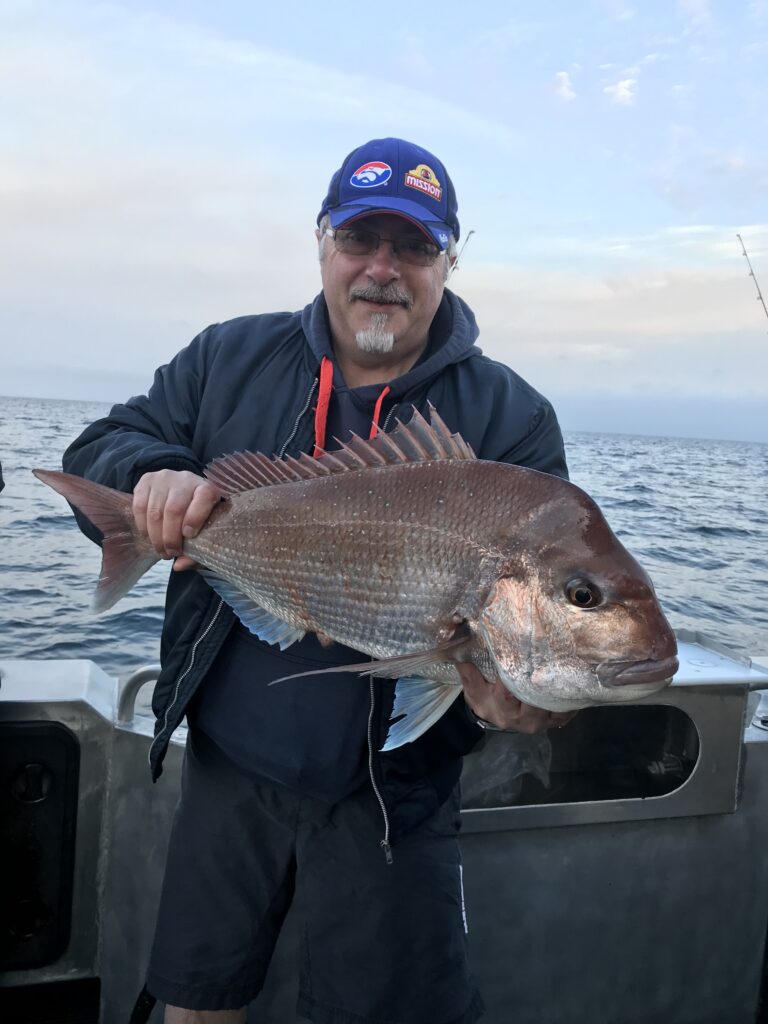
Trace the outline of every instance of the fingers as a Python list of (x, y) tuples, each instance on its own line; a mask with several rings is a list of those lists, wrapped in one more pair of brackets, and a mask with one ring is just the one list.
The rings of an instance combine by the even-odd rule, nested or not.
[[(148, 526), (150, 530), (150, 537), (158, 550), (163, 550), (166, 557), (181, 556), (183, 547), (182, 525), (186, 512), (191, 500), (191, 496), (183, 482), (172, 481), (162, 506), (150, 505), (148, 517)], [(154, 494), (156, 499), (163, 495)], [(156, 537), (159, 541), (159, 545), (154, 541)]]
[(511, 727), (516, 731), (528, 734), (538, 733), (551, 727), (550, 713), (542, 709), (533, 707), (518, 701), (518, 707), (516, 713), (514, 723)]
[[(194, 537), (202, 527), (220, 498), (215, 488), (201, 476), (187, 471), (163, 470), (143, 475), (134, 490), (133, 505), (134, 518), (139, 532), (147, 536), (155, 551), (163, 558), (174, 558), (182, 555), (184, 537)], [(179, 568), (190, 567), (182, 563)]]
[(521, 709), (525, 706), (498, 681), (488, 682), (474, 666), (462, 664), (458, 666), (462, 680), (465, 700), (475, 715), (499, 729), (518, 730), (521, 716)]
[(474, 710), (474, 702), (482, 703), (487, 696), (488, 682), (476, 666), (470, 662), (461, 662), (455, 664), (461, 677), (465, 694)]
[(217, 491), (207, 480), (195, 488), (191, 501), (187, 506), (182, 521), (182, 534), (184, 538), (190, 539), (196, 537), (209, 517), (213, 509), (220, 500), (220, 496)]
[(183, 571), (197, 567), (198, 563), (187, 556), (183, 555), (182, 556), (175, 558), (171, 569), (175, 572)]
[(475, 715), (499, 729), (531, 734), (555, 727), (560, 728), (572, 719), (577, 712), (551, 712), (523, 703), (507, 690), (499, 680), (488, 682), (474, 665), (462, 663), (456, 665), (462, 679), (465, 700)]

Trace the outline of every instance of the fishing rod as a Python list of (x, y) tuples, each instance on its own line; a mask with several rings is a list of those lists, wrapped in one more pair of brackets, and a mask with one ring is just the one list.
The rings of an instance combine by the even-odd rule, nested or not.
[(749, 275), (753, 278), (757, 292), (758, 301), (761, 303), (767, 318), (768, 318), (768, 308), (764, 299), (755, 274), (753, 269), (742, 238), (740, 234), (736, 232), (736, 236), (741, 244), (743, 254), (747, 262), (749, 269)]
[(452, 274), (459, 268), (459, 264), (467, 245), (471, 237), (476, 231), (472, 228), (468, 233), (457, 255), (455, 262), (451, 268), (450, 273)]

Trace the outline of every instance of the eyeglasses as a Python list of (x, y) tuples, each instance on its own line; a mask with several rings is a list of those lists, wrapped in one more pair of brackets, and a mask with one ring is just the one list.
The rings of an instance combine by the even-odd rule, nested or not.
[(336, 250), (347, 255), (360, 256), (371, 255), (377, 251), (382, 241), (389, 242), (396, 257), (406, 263), (424, 267), (433, 265), (440, 256), (445, 254), (446, 250), (439, 249), (437, 245), (424, 238), (413, 236), (402, 236), (398, 238), (387, 238), (369, 229), (361, 227), (335, 229), (326, 228), (325, 233), (334, 240)]

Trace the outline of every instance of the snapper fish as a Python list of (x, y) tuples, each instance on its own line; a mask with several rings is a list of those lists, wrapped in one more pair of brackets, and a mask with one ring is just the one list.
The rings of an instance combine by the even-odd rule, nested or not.
[[(214, 460), (204, 472), (223, 497), (196, 538), (184, 540), (184, 553), (253, 634), (283, 650), (312, 631), (324, 642), (338, 642), (369, 655), (370, 661), (332, 669), (397, 679), (393, 719), (383, 750), (414, 740), (439, 719), (462, 691), (457, 663), (471, 661), (489, 681), (497, 678), (520, 701), (554, 712), (641, 698), (668, 685), (678, 666), (675, 637), (659, 605), (649, 577), (612, 532), (596, 503), (575, 484), (531, 469), (480, 460), (458, 434), (452, 434), (432, 407), (429, 424), (415, 409), (411, 421), (366, 441), (355, 435), (337, 451), (282, 459), (254, 453), (238, 453)], [(131, 495), (68, 474), (36, 469), (33, 473), (84, 513), (103, 533), (103, 561), (93, 606), (97, 612), (111, 607), (160, 558), (134, 526)]]

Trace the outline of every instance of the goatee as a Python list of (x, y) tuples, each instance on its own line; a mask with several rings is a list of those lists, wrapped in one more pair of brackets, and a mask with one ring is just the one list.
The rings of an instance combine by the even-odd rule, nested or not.
[(394, 344), (394, 333), (385, 329), (389, 318), (385, 313), (376, 312), (371, 314), (371, 320), (369, 328), (356, 332), (356, 338), (357, 344), (361, 351), (368, 353), (386, 354), (392, 351)]

